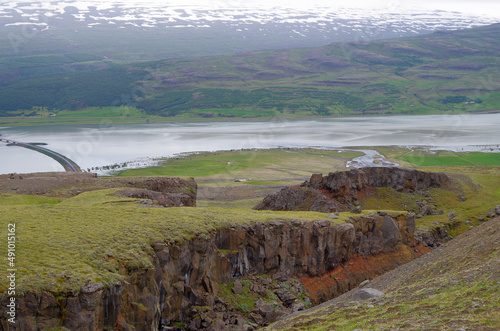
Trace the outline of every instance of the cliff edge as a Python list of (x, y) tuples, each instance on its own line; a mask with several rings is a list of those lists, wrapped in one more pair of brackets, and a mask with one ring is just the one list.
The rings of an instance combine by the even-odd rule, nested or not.
[(253, 209), (260, 210), (304, 210), (326, 212), (347, 211), (359, 205), (362, 200), (376, 193), (376, 188), (386, 187), (394, 189), (399, 192), (409, 193), (426, 191), (432, 188), (440, 188), (448, 185), (451, 181), (449, 177), (443, 173), (424, 172), (419, 170), (391, 167), (371, 167), (331, 173), (325, 176), (321, 174), (313, 174), (310, 179), (299, 186), (287, 187), (276, 193), (269, 195)]

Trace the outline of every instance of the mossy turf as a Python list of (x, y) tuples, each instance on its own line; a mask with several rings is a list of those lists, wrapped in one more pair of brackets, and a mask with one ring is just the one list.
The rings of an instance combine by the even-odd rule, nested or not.
[(32, 205), (41, 204), (39, 205), (47, 204), (51, 205), (56, 204), (64, 200), (63, 199), (44, 196), (30, 195), (8, 194), (4, 193), (0, 195), (0, 205), (6, 206), (13, 205)]
[[(17, 269), (16, 288), (18, 292), (49, 290), (56, 293), (78, 292), (83, 284), (100, 282), (107, 285), (122, 280), (122, 275), (118, 272), (124, 268), (131, 270), (152, 268), (151, 257), (153, 253), (152, 245), (156, 243), (170, 243), (181, 242), (197, 235), (207, 235), (209, 232), (235, 224), (246, 224), (276, 220), (316, 220), (327, 219), (325, 214), (313, 212), (289, 212), (255, 211), (248, 209), (196, 208), (183, 207), (175, 208), (161, 208), (143, 207), (133, 199), (118, 198), (112, 194), (114, 190), (104, 190), (84, 193), (56, 204), (40, 204), (40, 200), (54, 202), (50, 199), (18, 196), (17, 201), (22, 203), (8, 205), (1, 202), (5, 199), (12, 200), (10, 196), (0, 196), (0, 220), (2, 225), (1, 236), (7, 237), (7, 224), (16, 224), (16, 250), (15, 265)], [(342, 213), (339, 219), (330, 221), (342, 223), (354, 214)], [(0, 280), (0, 290), (6, 290), (7, 278), (3, 277)], [(7, 246), (3, 245), (0, 249), (0, 256), (7, 256)]]

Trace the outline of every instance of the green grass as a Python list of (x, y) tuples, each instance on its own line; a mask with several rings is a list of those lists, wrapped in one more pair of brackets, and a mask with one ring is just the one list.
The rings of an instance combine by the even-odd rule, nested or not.
[(121, 106), (117, 107), (92, 107), (76, 110), (49, 110), (41, 106), (30, 112), (34, 115), (28, 116), (22, 115), (27, 112), (17, 111), (18, 116), (10, 117), (0, 117), (0, 124), (8, 126), (24, 126), (47, 125), (63, 125), (86, 124), (103, 124), (138, 123), (164, 121), (166, 120), (157, 116), (146, 115), (140, 110), (134, 107), (126, 106)]
[[(232, 293), (231, 289), (233, 288), (235, 282), (232, 282), (227, 284), (223, 284), (219, 290), (218, 295), (226, 302), (232, 306), (237, 307), (242, 311), (245, 315), (250, 313), (255, 307), (255, 301), (262, 297), (254, 292), (250, 291), (248, 284), (243, 283), (242, 290), (242, 294), (237, 295), (237, 294)], [(267, 303), (272, 303), (268, 301)]]
[(205, 200), (197, 200), (197, 207), (216, 207), (230, 209), (251, 209), (260, 203), (264, 199), (260, 198), (254, 198), (250, 199), (243, 199), (232, 201)]
[[(326, 219), (324, 214), (312, 212), (281, 212), (210, 208), (146, 208), (134, 203), (108, 203), (116, 198), (109, 195), (110, 190), (85, 193), (57, 204), (39, 204), (43, 199), (32, 199), (29, 204), (17, 205), (10, 204), (11, 198), (7, 196), (8, 203), (0, 203), (0, 220), (2, 224), (16, 223), (16, 266), (18, 270), (16, 282), (18, 292), (49, 290), (56, 293), (65, 293), (69, 291), (78, 291), (84, 283), (96, 283), (111, 284), (124, 278), (119, 272), (120, 265), (131, 270), (149, 269), (153, 267), (151, 260), (153, 254), (152, 245), (161, 242), (182, 242), (196, 235), (205, 234), (235, 224), (248, 224), (273, 220), (315, 220)], [(349, 217), (357, 215), (345, 213), (337, 222), (342, 222)], [(4, 276), (0, 281), (0, 289), (4, 290), (7, 283)], [(6, 256), (6, 245), (0, 248), (0, 255)], [(1, 231), (5, 237), (7, 226)], [(0, 201), (5, 198), (2, 194)]]
[(500, 166), (500, 153), (488, 153), (474, 152), (473, 152), (461, 155), (462, 157), (467, 159), (477, 164), (487, 166)]
[(457, 156), (427, 156), (419, 155), (417, 156), (413, 155), (407, 155), (400, 158), (405, 161), (413, 164), (417, 166), (442, 166), (447, 165), (452, 166), (469, 165), (473, 165), (475, 164), (465, 159), (463, 159)]
[(237, 179), (253, 179), (247, 184), (256, 185), (262, 181), (271, 181), (276, 182), (298, 178), (303, 180), (309, 177), (314, 172), (326, 173), (345, 168), (346, 159), (362, 155), (362, 152), (348, 151), (343, 152), (324, 150), (302, 149), (285, 148), (287, 149), (252, 150), (208, 152), (167, 159), (161, 166), (127, 170), (116, 173), (120, 176), (171, 176), (194, 177), (198, 180), (225, 181), (233, 181)]
[(67, 199), (59, 203), (59, 206), (72, 206), (77, 207), (82, 206), (88, 206), (105, 204), (114, 203), (127, 203), (136, 202), (141, 199), (126, 198), (114, 195), (114, 193), (122, 189), (107, 189), (105, 190), (100, 190), (96, 191), (84, 192), (70, 199)]
[(500, 153), (469, 152), (471, 153), (445, 151), (433, 152), (435, 155), (428, 151), (418, 150), (413, 151), (397, 157), (397, 158), (415, 166), (469, 166), (473, 165), (494, 166), (500, 166)]
[(56, 204), (64, 200), (63, 199), (51, 197), (42, 196), (34, 195), (7, 194), (3, 193), (4, 194), (0, 194), (0, 206), (28, 205), (38, 204), (42, 205), (44, 204), (51, 205)]
[(124, 106), (119, 107), (105, 107), (99, 108), (95, 107), (77, 111), (72, 111), (66, 110), (60, 111), (55, 113), (55, 119), (76, 119), (83, 118), (81, 119), (90, 118), (90, 119), (97, 118), (108, 118), (112, 119), (117, 118), (123, 118), (124, 120), (128, 117), (138, 118), (142, 118), (146, 119), (148, 117), (144, 113), (137, 109), (132, 107)]

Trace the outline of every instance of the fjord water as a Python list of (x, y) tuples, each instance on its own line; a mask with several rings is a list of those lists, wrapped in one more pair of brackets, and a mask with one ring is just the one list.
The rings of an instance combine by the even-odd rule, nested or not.
[[(463, 114), (461, 115), (441, 115), (339, 118), (290, 121), (282, 118), (276, 118), (269, 121), (237, 122), (166, 123), (144, 124), (11, 127), (0, 128), (1, 137), (24, 142), (40, 142), (47, 143), (46, 147), (69, 157), (84, 169), (147, 158), (163, 157), (185, 152), (254, 148), (287, 147), (339, 147), (401, 145), (408, 146), (432, 146), (455, 150), (473, 150), (476, 145), (484, 146), (500, 144), (500, 114)], [(10, 147), (0, 142), (0, 173), (54, 171), (64, 171), (60, 165), (48, 157), (33, 151), (18, 147)]]

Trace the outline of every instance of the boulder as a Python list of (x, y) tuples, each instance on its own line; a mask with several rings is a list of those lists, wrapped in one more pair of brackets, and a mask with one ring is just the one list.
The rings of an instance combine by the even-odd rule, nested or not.
[(278, 297), (283, 303), (285, 307), (288, 307), (292, 305), (297, 299), (297, 298), (295, 295), (288, 291), (283, 289), (281, 289), (275, 292)]
[(382, 292), (378, 290), (371, 288), (362, 288), (355, 293), (353, 297), (353, 300), (365, 300), (377, 297), (383, 296), (386, 295)]
[(232, 292), (237, 295), (241, 295), (242, 294), (242, 290), (243, 288), (242, 284), (239, 280), (235, 280), (232, 288)]
[(266, 303), (265, 303), (261, 305), (257, 308), (257, 310), (258, 314), (264, 317), (266, 316), (274, 310), (270, 304)]
[(221, 319), (215, 319), (206, 330), (209, 331), (229, 331), (229, 329)]
[(359, 284), (359, 288), (360, 288), (364, 287), (370, 283), (370, 280), (365, 280)]
[(303, 302), (302, 301), (298, 301), (294, 303), (293, 303), (290, 308), (293, 311), (291, 312), (295, 312), (300, 311), (305, 309), (305, 306)]
[(286, 315), (286, 312), (278, 310), (275, 310), (266, 315), (266, 319), (269, 323), (273, 323), (280, 319), (282, 316)]
[(420, 213), (420, 215), (424, 216), (429, 215), (433, 215), (434, 213), (434, 206), (430, 205), (424, 205), (421, 210)]

